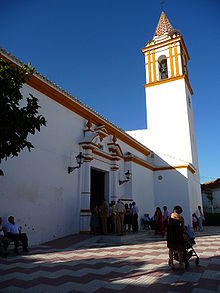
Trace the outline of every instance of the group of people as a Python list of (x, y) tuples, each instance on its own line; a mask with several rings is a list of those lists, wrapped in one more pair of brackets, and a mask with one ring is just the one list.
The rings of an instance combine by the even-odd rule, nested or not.
[(146, 227), (150, 229), (154, 229), (156, 236), (159, 232), (163, 237), (165, 235), (165, 231), (167, 227), (168, 223), (168, 219), (170, 215), (170, 213), (167, 208), (167, 206), (163, 206), (163, 213), (160, 208), (161, 207), (156, 207), (156, 209), (153, 217), (150, 217), (149, 214), (145, 214), (142, 220), (142, 221), (144, 228)]
[(21, 230), (21, 226), (18, 226), (13, 216), (9, 216), (8, 218), (8, 222), (4, 225), (1, 216), (0, 219), (0, 254), (5, 258), (8, 254), (7, 250), (10, 243), (10, 242), (14, 242), (14, 252), (16, 255), (20, 253), (18, 251), (19, 241), (22, 245), (23, 249), (24, 252), (28, 252), (28, 239), (26, 233), (22, 233)]
[[(148, 213), (144, 214), (144, 216), (142, 219), (143, 228), (146, 229), (144, 228), (154, 229), (156, 234), (160, 233), (163, 237), (165, 234), (165, 232), (167, 228), (168, 223), (168, 219), (170, 215), (170, 213), (167, 208), (167, 206), (163, 206), (163, 213), (160, 208), (161, 207), (157, 207), (155, 212), (153, 216), (151, 218)], [(194, 232), (197, 231), (202, 232), (203, 230), (203, 223), (205, 219), (202, 210), (201, 206), (198, 206), (198, 208), (192, 215), (192, 225)]]
[(139, 210), (135, 202), (129, 203), (124, 204), (119, 198), (116, 204), (115, 201), (112, 201), (108, 204), (106, 200), (102, 199), (100, 204), (94, 202), (91, 206), (91, 221), (90, 225), (92, 234), (96, 234), (98, 232), (105, 235), (108, 233), (115, 233), (119, 235), (124, 235), (125, 231), (129, 231), (138, 232), (138, 214)]

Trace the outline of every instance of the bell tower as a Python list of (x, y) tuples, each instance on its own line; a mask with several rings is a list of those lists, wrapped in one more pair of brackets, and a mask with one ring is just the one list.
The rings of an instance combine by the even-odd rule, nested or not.
[(198, 170), (194, 123), (192, 104), (192, 98), (193, 92), (189, 82), (188, 73), (188, 67), (189, 55), (182, 36), (179, 31), (173, 28), (163, 10), (153, 37), (152, 41), (147, 43), (142, 52), (145, 58), (146, 78), (145, 90), (146, 94), (147, 120), (147, 145), (161, 156), (166, 155), (166, 161), (172, 157), (180, 161), (190, 163)]
[(145, 58), (146, 80), (145, 89), (146, 97), (147, 119), (147, 129), (128, 131), (129, 134), (144, 145), (151, 149), (152, 153), (149, 159), (153, 166), (154, 194), (155, 206), (160, 206), (167, 205), (171, 209), (174, 205), (179, 204), (183, 207), (185, 222), (191, 224), (191, 215), (196, 209), (198, 205), (202, 205), (201, 191), (197, 155), (192, 100), (193, 92), (189, 80), (188, 64), (189, 56), (183, 38), (178, 30), (174, 29), (163, 10), (153, 37), (152, 41), (147, 43), (142, 52)]

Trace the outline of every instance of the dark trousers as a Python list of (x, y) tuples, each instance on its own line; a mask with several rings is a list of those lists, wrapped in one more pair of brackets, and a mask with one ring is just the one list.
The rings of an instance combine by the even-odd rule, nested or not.
[(0, 255), (5, 254), (7, 251), (7, 249), (10, 243), (10, 241), (7, 237), (1, 236), (0, 237)]
[(135, 232), (139, 231), (138, 230), (138, 214), (134, 214), (132, 218), (132, 230)]
[(23, 249), (26, 249), (28, 246), (28, 239), (26, 233), (12, 234), (14, 233), (7, 233), (7, 237), (14, 242), (15, 248), (16, 251), (19, 245), (19, 240), (22, 244)]

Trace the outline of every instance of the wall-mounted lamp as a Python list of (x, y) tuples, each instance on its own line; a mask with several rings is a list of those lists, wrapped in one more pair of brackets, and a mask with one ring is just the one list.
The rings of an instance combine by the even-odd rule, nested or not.
[(85, 158), (82, 154), (82, 152), (81, 152), (75, 157), (78, 165), (79, 166), (71, 167), (69, 165), (68, 170), (68, 174), (70, 174), (74, 170), (78, 168), (80, 168), (84, 161), (84, 157)]
[(126, 179), (127, 180), (119, 180), (119, 185), (120, 185), (126, 182), (130, 181), (132, 175), (129, 170), (125, 173)]

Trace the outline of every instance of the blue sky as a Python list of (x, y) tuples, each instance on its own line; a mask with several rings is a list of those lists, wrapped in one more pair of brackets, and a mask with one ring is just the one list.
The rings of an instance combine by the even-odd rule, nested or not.
[[(140, 50), (153, 35), (161, 13), (160, 0), (151, 1), (147, 0), (60, 0), (1, 0), (0, 19), (0, 46), (8, 51), (24, 62), (30, 62), (38, 71), (94, 109), (111, 121), (125, 130), (146, 128), (145, 92), (144, 91), (145, 77), (144, 58)], [(189, 79), (194, 92), (193, 102), (201, 183), (220, 177), (220, 158), (219, 151), (220, 137), (219, 133), (220, 119), (220, 103), (219, 99), (220, 75), (220, 60), (219, 56), (220, 46), (220, 0), (186, 0), (182, 1), (168, 0), (164, 2), (164, 9), (173, 27), (179, 29), (184, 39), (191, 59), (189, 63)]]

